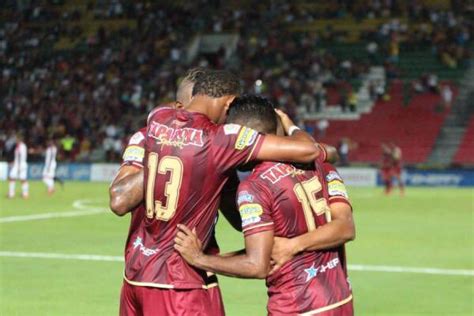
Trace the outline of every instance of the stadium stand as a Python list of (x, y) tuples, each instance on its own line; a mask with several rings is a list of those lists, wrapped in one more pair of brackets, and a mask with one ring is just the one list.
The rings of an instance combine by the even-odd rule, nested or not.
[(353, 161), (374, 163), (380, 161), (381, 151), (380, 145), (384, 143), (393, 142), (402, 148), (404, 159), (407, 163), (421, 163), (426, 160), (434, 144), (442, 123), (448, 112), (437, 110), (440, 103), (440, 95), (429, 92), (425, 92), (415, 96), (407, 106), (403, 106), (402, 81), (396, 81), (391, 86), (389, 93), (391, 100), (381, 100), (377, 101), (371, 113), (361, 115), (360, 120), (331, 120), (325, 135), (321, 140), (330, 144), (336, 145), (344, 138), (349, 138), (358, 145), (351, 153), (349, 158)]
[[(341, 137), (349, 135), (360, 145), (351, 155), (352, 161), (373, 162), (378, 159), (380, 142), (388, 140), (390, 132), (402, 148), (408, 162), (423, 163), (430, 151), (446, 112), (436, 114), (433, 109), (439, 102), (439, 95), (427, 92), (431, 78), (439, 82), (446, 80), (455, 85), (468, 65), (472, 43), (472, 21), (462, 16), (463, 4), (444, 0), (407, 2), (401, 1), (340, 1), (327, 3), (299, 0), (286, 3), (243, 1), (162, 1), (158, 3), (143, 1), (97, 1), (57, 0), (49, 1), (17, 2), (7, 3), (11, 10), (2, 10), (1, 15), (4, 22), (0, 34), (0, 52), (3, 68), (0, 91), (2, 103), (0, 110), (0, 158), (5, 158), (11, 150), (14, 133), (19, 131), (25, 133), (31, 148), (40, 147), (48, 136), (74, 141), (73, 152), (62, 158), (78, 161), (112, 161), (118, 159), (127, 136), (142, 126), (147, 112), (159, 103), (172, 100), (179, 76), (188, 68), (196, 65), (238, 70), (245, 85), (245, 91), (265, 94), (300, 122), (326, 110), (336, 113), (353, 112), (358, 121), (331, 120), (325, 140), (336, 144)], [(351, 102), (366, 102), (366, 98), (356, 95), (364, 85), (370, 90), (370, 103), (377, 99), (373, 90), (380, 84), (367, 79), (374, 66), (382, 67), (390, 92), (373, 105), (348, 107)], [(197, 42), (196, 38), (204, 38), (206, 34), (227, 36), (234, 33), (239, 35), (232, 48), (221, 46), (217, 36), (208, 41)], [(423, 146), (412, 151), (409, 145), (414, 133)], [(205, 43), (216, 46), (210, 53), (204, 49)], [(401, 120), (397, 126), (390, 124), (395, 117)], [(412, 117), (424, 118), (416, 122)]]

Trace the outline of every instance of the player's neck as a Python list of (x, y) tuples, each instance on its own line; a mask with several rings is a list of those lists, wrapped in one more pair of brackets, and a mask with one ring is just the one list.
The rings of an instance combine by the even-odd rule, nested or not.
[(202, 114), (206, 116), (210, 119), (212, 120), (210, 113), (210, 109), (209, 102), (210, 102), (209, 98), (208, 98), (204, 96), (195, 96), (186, 108), (186, 111), (191, 112), (198, 113)]

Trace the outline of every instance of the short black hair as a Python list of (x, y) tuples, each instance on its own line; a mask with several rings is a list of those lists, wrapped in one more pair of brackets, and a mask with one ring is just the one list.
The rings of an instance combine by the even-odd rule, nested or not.
[(233, 123), (250, 127), (262, 133), (271, 134), (275, 134), (277, 127), (277, 116), (273, 104), (267, 99), (263, 97), (255, 95), (243, 95), (245, 96), (238, 97), (234, 99), (229, 108), (227, 116), (227, 123)]
[(196, 67), (188, 70), (184, 75), (179, 82), (176, 93), (176, 98), (177, 102), (182, 103), (186, 102), (185, 100), (189, 97), (187, 94), (187, 89), (191, 89), (191, 93), (192, 95), (192, 90), (196, 82), (198, 82), (206, 73), (210, 71), (209, 69), (202, 67)]
[(215, 98), (219, 98), (228, 95), (239, 95), (241, 90), (239, 78), (231, 72), (223, 70), (212, 70), (207, 72), (206, 72), (199, 76), (199, 80), (195, 82), (192, 93), (192, 96), (199, 95), (206, 95)]

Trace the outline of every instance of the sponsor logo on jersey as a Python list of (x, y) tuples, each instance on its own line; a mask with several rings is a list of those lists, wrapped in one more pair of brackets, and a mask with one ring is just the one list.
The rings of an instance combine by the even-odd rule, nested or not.
[(337, 267), (339, 263), (339, 259), (338, 258), (334, 258), (327, 263), (317, 267), (315, 267), (313, 262), (311, 267), (303, 270), (307, 273), (306, 280), (307, 283), (309, 281), (321, 273), (325, 273), (326, 271), (331, 270)]
[(143, 141), (145, 138), (143, 133), (141, 132), (137, 132), (131, 137), (129, 141), (129, 145), (136, 145)]
[(348, 199), (348, 194), (345, 185), (340, 181), (338, 180), (334, 180), (328, 183), (328, 192), (329, 196), (342, 196)]
[(227, 124), (223, 126), (224, 133), (225, 135), (229, 135), (236, 134), (238, 133), (241, 127), (241, 125), (235, 124)]
[(145, 152), (144, 148), (139, 146), (128, 146), (125, 151), (122, 157), (124, 162), (131, 162), (133, 161), (142, 163), (144, 158)]
[(242, 150), (246, 147), (251, 146), (255, 141), (258, 135), (258, 132), (250, 128), (246, 127), (242, 127), (238, 136), (235, 144), (235, 148), (238, 150)]
[(254, 203), (252, 204), (246, 204), (242, 205), (239, 207), (239, 211), (242, 221), (242, 227), (248, 226), (248, 225), (260, 222), (261, 221), (261, 217), (260, 216), (263, 212), (263, 207), (259, 204)]
[(185, 146), (196, 146), (201, 147), (204, 145), (203, 138), (203, 131), (198, 129), (190, 128), (173, 128), (153, 121), (150, 126), (148, 130), (148, 136), (149, 136), (155, 139), (157, 144), (161, 144), (163, 146), (171, 146), (181, 148)]
[(238, 198), (237, 202), (239, 205), (245, 202), (249, 203), (253, 202), (254, 198), (254, 196), (250, 194), (246, 191), (241, 191), (238, 196)]
[(293, 177), (297, 175), (300, 175), (304, 174), (304, 170), (297, 169), (293, 166), (280, 163), (278, 163), (266, 171), (261, 174), (260, 177), (269, 181), (273, 184), (277, 183), (279, 181), (283, 178), (288, 176), (292, 176)]
[(148, 257), (157, 253), (159, 251), (154, 249), (148, 248), (146, 248), (143, 243), (142, 238), (137, 236), (133, 244), (133, 249), (137, 249), (138, 248), (140, 252), (144, 255)]
[(335, 171), (330, 171), (326, 176), (326, 180), (329, 182), (334, 180), (338, 180), (342, 182), (343, 181), (339, 174)]

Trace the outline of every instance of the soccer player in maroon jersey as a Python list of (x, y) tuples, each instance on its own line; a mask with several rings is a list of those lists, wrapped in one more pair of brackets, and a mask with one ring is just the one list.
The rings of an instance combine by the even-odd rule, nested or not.
[(393, 143), (390, 143), (391, 156), (392, 160), (392, 175), (397, 181), (399, 188), (401, 197), (402, 196), (404, 195), (404, 184), (401, 176), (402, 168), (402, 153), (401, 148), (396, 145), (392, 142)]
[(334, 166), (328, 162), (322, 164), (323, 170), (323, 176), (327, 184), (328, 196), (328, 203), (331, 209), (331, 222), (323, 226), (318, 229), (296, 237), (291, 238), (279, 237), (274, 237), (274, 241), (271, 258), (274, 263), (271, 272), (275, 271), (299, 253), (305, 251), (322, 250), (334, 245), (338, 252), (341, 265), (347, 277), (347, 263), (345, 249), (345, 242), (355, 239), (355, 228), (352, 213), (352, 208), (344, 182)]
[(382, 144), (382, 150), (381, 175), (385, 188), (385, 194), (390, 194), (392, 189), (392, 185), (393, 178), (395, 178), (399, 187), (400, 195), (403, 196), (404, 194), (404, 184), (401, 176), (402, 166), (401, 161), (402, 153), (400, 148), (393, 143), (387, 144)]
[[(117, 215), (122, 216), (131, 211), (132, 211), (130, 229), (130, 233), (136, 230), (145, 213), (145, 207), (143, 197), (143, 160), (145, 151), (144, 146), (146, 127), (136, 132), (130, 139), (123, 155), (123, 162), (117, 174), (110, 187), (110, 207)], [(220, 207), (223, 214), (236, 229), (241, 229), (240, 219), (234, 202), (230, 203), (228, 201), (234, 201), (238, 183), (238, 179), (235, 173), (231, 180), (227, 183), (223, 191)], [(176, 108), (181, 108), (185, 107), (190, 103), (193, 86), (200, 76), (208, 70), (201, 68), (193, 68), (187, 72), (178, 87), (177, 93)], [(213, 274), (209, 274), (206, 283), (210, 300), (209, 310), (212, 315), (219, 315), (224, 314), (224, 307), (220, 290), (218, 284), (217, 277)], [(205, 251), (207, 254), (219, 254), (219, 248), (214, 235), (213, 235), (210, 242)], [(130, 310), (135, 310), (135, 314), (139, 313), (139, 310), (133, 308), (135, 302), (128, 302), (123, 298), (121, 311)], [(126, 309), (125, 305), (131, 305)]]
[[(122, 300), (129, 302), (125, 308), (134, 307), (132, 303), (151, 314), (177, 314), (204, 315), (212, 313), (208, 310), (209, 298), (206, 292), (206, 276), (204, 271), (189, 266), (173, 248), (176, 225), (181, 222), (195, 227), (197, 233), (207, 246), (210, 241), (214, 228), (221, 191), (236, 165), (257, 159), (288, 160), (306, 162), (314, 160), (321, 150), (309, 135), (298, 130), (288, 118), (285, 122), (286, 131), (296, 130), (291, 137), (264, 136), (249, 128), (236, 125), (218, 125), (225, 117), (228, 107), (240, 90), (239, 80), (229, 73), (222, 71), (212, 71), (194, 84), (192, 100), (186, 110), (167, 108), (158, 109), (149, 116), (145, 144), (145, 180), (146, 216), (129, 236), (126, 254), (125, 282), (122, 292)], [(124, 315), (128, 312), (134, 314), (134, 310), (125, 310)]]
[(382, 158), (381, 162), (380, 171), (381, 177), (384, 184), (385, 189), (384, 190), (385, 194), (390, 194), (392, 187), (392, 158), (391, 149), (386, 144), (382, 144), (381, 146), (382, 150)]
[[(179, 224), (175, 247), (188, 262), (196, 267), (231, 276), (247, 278), (267, 278), (267, 283), (269, 296), (268, 311), (270, 315), (320, 314), (325, 315), (353, 315), (352, 295), (339, 254), (338, 249), (334, 247), (352, 238), (350, 234), (343, 235), (341, 231), (346, 230), (348, 223), (331, 225), (331, 210), (327, 203), (328, 189), (321, 164), (317, 163), (309, 170), (300, 169), (288, 164), (272, 162), (263, 162), (254, 168), (252, 174), (239, 185), (238, 203), (245, 240), (245, 253), (238, 252), (228, 256), (211, 256), (201, 253), (201, 239), (195, 226)], [(277, 121), (270, 103), (262, 98), (248, 97), (237, 100), (229, 112), (228, 121), (240, 124), (247, 124), (267, 133), (275, 133)], [(274, 236), (293, 237), (314, 231), (324, 230), (317, 246), (325, 251), (306, 251), (298, 254), (273, 273), (267, 277), (270, 267), (270, 258)], [(342, 189), (335, 182), (335, 188)], [(193, 227), (192, 231), (187, 227)]]

